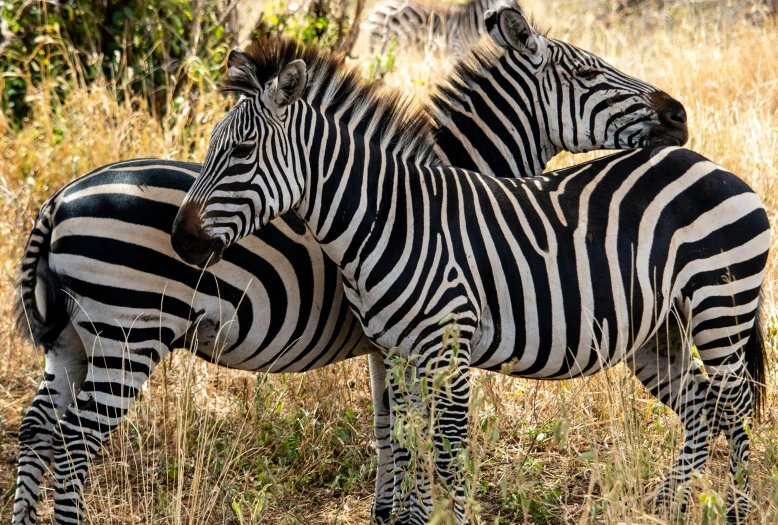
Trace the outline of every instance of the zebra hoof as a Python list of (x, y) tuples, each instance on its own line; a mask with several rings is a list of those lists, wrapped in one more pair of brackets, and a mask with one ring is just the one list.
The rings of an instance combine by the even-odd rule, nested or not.
[(745, 508), (739, 505), (728, 507), (726, 517), (726, 524), (741, 524), (748, 523), (748, 517), (750, 514), (750, 510), (746, 504)]
[(643, 502), (650, 508), (653, 499), (654, 515), (658, 518), (667, 520), (670, 523), (679, 523), (683, 521), (683, 516), (686, 510), (686, 500), (682, 493), (677, 501), (669, 496), (666, 489), (660, 489), (655, 497), (647, 496)]
[(378, 525), (382, 525), (391, 523), (394, 516), (393, 515), (390, 507), (381, 507), (372, 509), (372, 522)]

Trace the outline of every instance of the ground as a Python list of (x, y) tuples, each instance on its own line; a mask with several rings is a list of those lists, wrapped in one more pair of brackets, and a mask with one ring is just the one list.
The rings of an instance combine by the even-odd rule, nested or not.
[[(179, 523), (364, 524), (368, 520), (375, 465), (371, 423), (372, 419), (366, 359), (359, 359), (303, 375), (260, 375), (230, 371), (209, 365), (178, 351), (157, 370), (122, 427), (96, 462), (86, 489), (88, 523)], [(682, 435), (677, 419), (619, 368), (591, 379), (549, 383), (509, 379), (497, 374), (476, 372), (471, 431), (471, 511), (478, 523), (658, 523), (648, 502), (672, 463)], [(776, 222), (778, 191), (778, 27), (747, 2), (642, 2), (643, 8), (616, 9), (621, 2), (573, 0), (521, 1), (552, 36), (591, 50), (623, 70), (657, 85), (683, 102), (689, 115), (690, 147), (744, 178), (765, 201), (772, 224)], [(0, 427), (0, 522), (10, 522), (18, 427), (42, 376), (42, 357), (12, 331), (11, 304), (21, 249), (41, 201), (67, 180), (102, 165), (125, 158), (150, 157), (202, 160), (210, 130), (230, 102), (217, 96), (204, 97), (159, 124), (136, 106), (117, 102), (109, 89), (77, 90), (53, 116), (47, 98), (36, 97), (37, 115), (21, 132), (0, 134)], [(773, 364), (768, 379), (768, 410), (762, 421), (754, 424), (752, 524), (778, 523), (778, 376), (776, 372), (776, 251), (773, 247), (765, 290), (768, 349)], [(728, 484), (725, 443), (716, 442), (709, 470), (695, 481), (688, 523), (719, 523)], [(398, 70), (387, 77), (387, 84), (425, 96), (447, 66), (435, 58), (398, 56)], [(556, 168), (592, 157), (564, 155), (553, 161)], [(43, 493), (42, 515), (51, 516), (51, 490)], [(182, 128), (188, 112), (195, 112), (199, 126)]]

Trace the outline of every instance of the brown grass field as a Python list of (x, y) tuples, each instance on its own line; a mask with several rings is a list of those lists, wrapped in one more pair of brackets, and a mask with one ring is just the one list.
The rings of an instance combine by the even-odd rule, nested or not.
[[(87, 523), (208, 524), (367, 524), (375, 471), (367, 361), (362, 358), (307, 374), (260, 375), (219, 369), (180, 351), (163, 361), (109, 446), (97, 458), (86, 489)], [(677, 418), (643, 390), (632, 377), (619, 367), (593, 378), (552, 383), (510, 379), (497, 374), (475, 373), (477, 392), (473, 399), (470, 458), (473, 462), (470, 511), (475, 523), (660, 523), (648, 502), (672, 463), (683, 435)], [(609, 0), (521, 0), (551, 35), (595, 52), (623, 70), (659, 86), (685, 103), (690, 118), (690, 147), (744, 178), (762, 197), (774, 225), (778, 222), (778, 25), (741, 1), (673, 2), (667, 7), (629, 13), (614, 10)], [(19, 425), (42, 376), (42, 358), (13, 331), (11, 313), (19, 256), (40, 203), (69, 179), (111, 162), (140, 156), (202, 161), (211, 129), (230, 102), (214, 94), (170, 114), (164, 126), (128, 103), (119, 104), (111, 88), (79, 89), (53, 112), (54, 101), (35, 95), (36, 116), (17, 134), (0, 129), (0, 523), (10, 523)], [(751, 463), (754, 511), (749, 524), (778, 524), (778, 303), (778, 246), (774, 246), (765, 288), (767, 333), (771, 363), (767, 415), (755, 428)], [(726, 445), (721, 437), (714, 445), (708, 472), (695, 480), (687, 523), (722, 523), (728, 485)], [(447, 66), (436, 59), (400, 57), (388, 84), (424, 95)], [(43, 491), (40, 516), (51, 519), (52, 491)], [(591, 157), (563, 155), (551, 167), (565, 166)], [(183, 123), (193, 113), (198, 124), (185, 131)], [(444, 511), (438, 523), (448, 522)]]

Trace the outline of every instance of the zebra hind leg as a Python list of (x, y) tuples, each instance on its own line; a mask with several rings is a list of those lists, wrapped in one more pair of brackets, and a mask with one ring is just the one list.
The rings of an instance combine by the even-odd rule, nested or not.
[(99, 449), (109, 438), (111, 433), (122, 421), (140, 389), (156, 366), (168, 351), (168, 347), (157, 340), (133, 340), (133, 334), (143, 334), (147, 330), (137, 330), (128, 332), (128, 340), (123, 342), (93, 336), (94, 344), (89, 346), (88, 367), (87, 376), (73, 406), (69, 407), (61, 421), (60, 430), (54, 437), (54, 465), (55, 493), (54, 497), (55, 525), (76, 524), (83, 520), (83, 502), (81, 494), (90, 464)]
[(87, 372), (86, 355), (82, 343), (72, 325), (67, 325), (56, 341), (45, 350), (45, 360), (44, 377), (29, 410), (23, 419), (19, 432), (20, 446), (17, 481), (13, 512), (13, 525), (35, 524), (37, 516), (37, 502), (40, 485), (53, 457), (53, 438), (56, 433), (57, 421), (64, 413), (81, 387)]
[[(710, 386), (707, 397), (707, 411), (711, 416), (712, 436), (722, 431), (727, 438), (730, 449), (730, 474), (733, 485), (728, 492), (727, 523), (741, 523), (745, 521), (750, 511), (748, 465), (750, 440), (749, 433), (749, 421), (754, 412), (755, 402), (763, 399), (765, 355), (758, 312), (759, 290), (752, 289), (729, 295), (708, 307), (695, 309), (692, 321), (693, 337), (698, 351), (710, 379)], [(720, 307), (721, 302), (736, 303), (729, 307)]]
[(688, 483), (693, 471), (701, 471), (709, 455), (710, 421), (706, 401), (710, 385), (708, 380), (693, 360), (689, 340), (689, 331), (672, 315), (654, 337), (637, 351), (629, 362), (635, 375), (650, 392), (679, 416), (684, 428), (684, 441), (682, 449), (675, 461), (673, 467), (658, 491), (655, 502), (657, 513), (669, 515), (682, 514), (686, 508), (689, 491)]

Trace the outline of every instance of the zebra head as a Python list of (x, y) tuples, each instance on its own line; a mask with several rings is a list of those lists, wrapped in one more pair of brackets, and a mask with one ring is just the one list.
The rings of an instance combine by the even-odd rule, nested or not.
[(190, 264), (206, 267), (219, 261), (225, 248), (293, 208), (302, 197), (302, 181), (293, 166), (289, 135), (290, 109), (301, 97), (306, 85), (307, 73), (304, 59), (289, 60), (280, 71), (267, 72), (242, 50), (234, 49), (228, 57), (228, 79), (223, 90), (239, 94), (240, 98), (226, 116), (214, 129), (201, 173), (184, 200), (174, 222), (171, 241), (175, 250), (183, 260)]
[(547, 152), (553, 155), (561, 151), (582, 152), (600, 149), (620, 149), (664, 145), (683, 145), (688, 139), (686, 112), (682, 104), (657, 88), (621, 72), (593, 54), (564, 42), (548, 38), (540, 34), (518, 9), (502, 5), (497, 11), (491, 10), (484, 14), (487, 31), (496, 44), (507, 50), (506, 57), (508, 64), (522, 72), (539, 95), (535, 100), (540, 122), (545, 122), (545, 132), (556, 151)]

